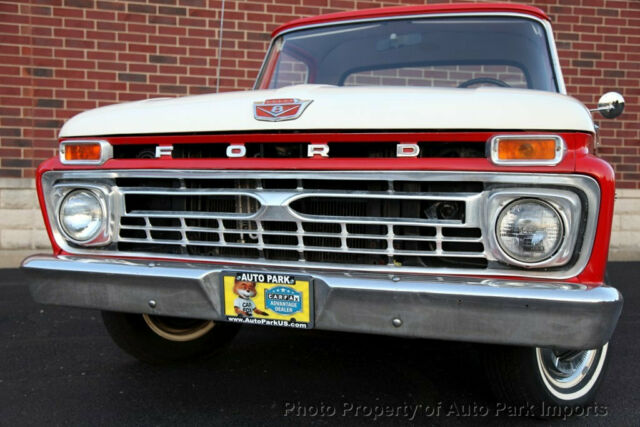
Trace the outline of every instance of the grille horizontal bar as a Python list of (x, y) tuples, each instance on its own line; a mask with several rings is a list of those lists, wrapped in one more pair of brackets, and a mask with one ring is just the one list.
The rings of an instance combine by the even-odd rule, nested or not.
[(137, 191), (144, 193), (170, 191), (183, 191), (187, 193), (191, 190), (218, 191), (223, 194), (225, 189), (232, 190), (244, 189), (249, 190), (289, 190), (304, 189), (306, 193), (329, 191), (347, 191), (352, 192), (365, 191), (369, 193), (378, 192), (388, 194), (410, 193), (414, 192), (425, 196), (430, 194), (469, 193), (479, 193), (483, 191), (483, 183), (478, 181), (470, 181), (456, 182), (456, 186), (451, 186), (451, 182), (439, 180), (422, 182), (408, 181), (406, 177), (391, 181), (377, 178), (370, 180), (352, 179), (337, 182), (329, 179), (306, 178), (284, 178), (280, 179), (266, 178), (235, 178), (229, 179), (222, 177), (217, 179), (205, 178), (196, 179), (187, 177), (183, 178), (178, 177), (166, 178), (149, 177), (143, 180), (129, 177), (115, 178), (116, 185), (124, 192), (133, 193)]
[[(164, 227), (142, 226), (121, 226), (121, 236), (119, 242), (192, 245), (219, 247), (225, 246), (232, 247), (243, 247), (259, 249), (279, 249), (296, 250), (302, 252), (306, 250), (319, 251), (387, 254), (431, 256), (445, 256), (449, 253), (454, 256), (475, 257), (483, 257), (482, 250), (478, 253), (459, 251), (407, 251), (397, 250), (386, 245), (386, 250), (359, 248), (349, 244), (349, 239), (355, 239), (369, 241), (382, 241), (386, 243), (401, 242), (423, 242), (482, 243), (482, 238), (437, 237), (440, 235), (431, 237), (383, 235), (354, 234), (346, 233), (337, 234), (331, 233), (285, 232), (244, 229), (213, 229), (198, 227)], [(342, 244), (338, 247), (326, 247), (310, 244), (298, 244), (299, 237), (308, 238), (332, 238), (339, 239)], [(258, 243), (265, 240), (265, 236), (291, 237), (296, 239), (296, 243), (288, 245), (280, 244)], [(178, 233), (180, 237), (173, 239), (154, 239), (150, 234), (157, 231), (166, 231)], [(221, 236), (217, 241), (200, 240), (187, 237), (190, 232)], [(247, 236), (246, 240), (251, 240), (255, 243), (239, 243), (226, 241), (225, 235), (240, 235)], [(122, 232), (129, 230), (139, 230), (144, 232), (145, 237), (141, 238), (122, 237)]]

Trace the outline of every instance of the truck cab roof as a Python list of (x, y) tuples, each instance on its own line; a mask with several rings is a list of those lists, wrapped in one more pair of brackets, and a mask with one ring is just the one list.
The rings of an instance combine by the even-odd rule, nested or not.
[(427, 15), (436, 14), (497, 13), (506, 13), (527, 14), (545, 20), (549, 21), (548, 15), (540, 9), (532, 6), (504, 3), (483, 3), (479, 4), (443, 4), (378, 8), (334, 13), (302, 18), (290, 21), (276, 28), (272, 33), (272, 38), (284, 32), (301, 27), (313, 26), (342, 21), (349, 21), (365, 19), (387, 18), (395, 16)]

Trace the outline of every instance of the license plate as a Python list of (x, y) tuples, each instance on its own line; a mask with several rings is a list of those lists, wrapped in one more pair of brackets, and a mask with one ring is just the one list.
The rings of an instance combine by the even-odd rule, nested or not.
[(309, 277), (287, 274), (246, 272), (241, 271), (223, 273), (223, 299), (224, 313), (228, 321), (238, 323), (287, 327), (302, 329), (309, 329), (313, 327), (313, 294), (312, 281)]

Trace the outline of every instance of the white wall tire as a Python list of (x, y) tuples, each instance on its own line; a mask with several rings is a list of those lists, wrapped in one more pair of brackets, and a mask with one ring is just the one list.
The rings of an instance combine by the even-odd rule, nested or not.
[(556, 413), (550, 408), (583, 406), (593, 403), (598, 389), (605, 375), (609, 357), (609, 345), (606, 344), (597, 349), (580, 351), (566, 351), (529, 347), (516, 347), (488, 346), (484, 353), (484, 359), (491, 386), (499, 402), (514, 405), (532, 405), (537, 411), (535, 415), (546, 417)]
[(556, 353), (549, 349), (536, 348), (536, 359), (540, 378), (548, 392), (560, 402), (567, 402), (567, 405), (584, 398), (593, 390), (600, 378), (607, 359), (608, 343), (599, 349), (593, 350), (586, 350), (570, 356), (575, 363), (568, 363), (569, 366), (563, 366), (563, 358), (558, 358)]

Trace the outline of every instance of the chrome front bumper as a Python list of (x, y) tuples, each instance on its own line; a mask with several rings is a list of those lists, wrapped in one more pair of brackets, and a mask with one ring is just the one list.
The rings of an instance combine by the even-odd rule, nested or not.
[[(303, 273), (312, 277), (314, 283), (315, 327), (320, 329), (476, 342), (582, 349), (596, 348), (608, 341), (616, 325), (622, 309), (622, 296), (615, 288), (604, 286), (592, 288), (577, 284), (456, 277), (342, 273), (308, 270)], [(44, 256), (35, 256), (25, 260), (22, 266), (28, 278), (30, 292), (38, 303), (95, 308), (105, 310), (222, 320), (221, 272), (230, 270), (267, 271), (250, 265), (227, 267), (223, 265)]]

